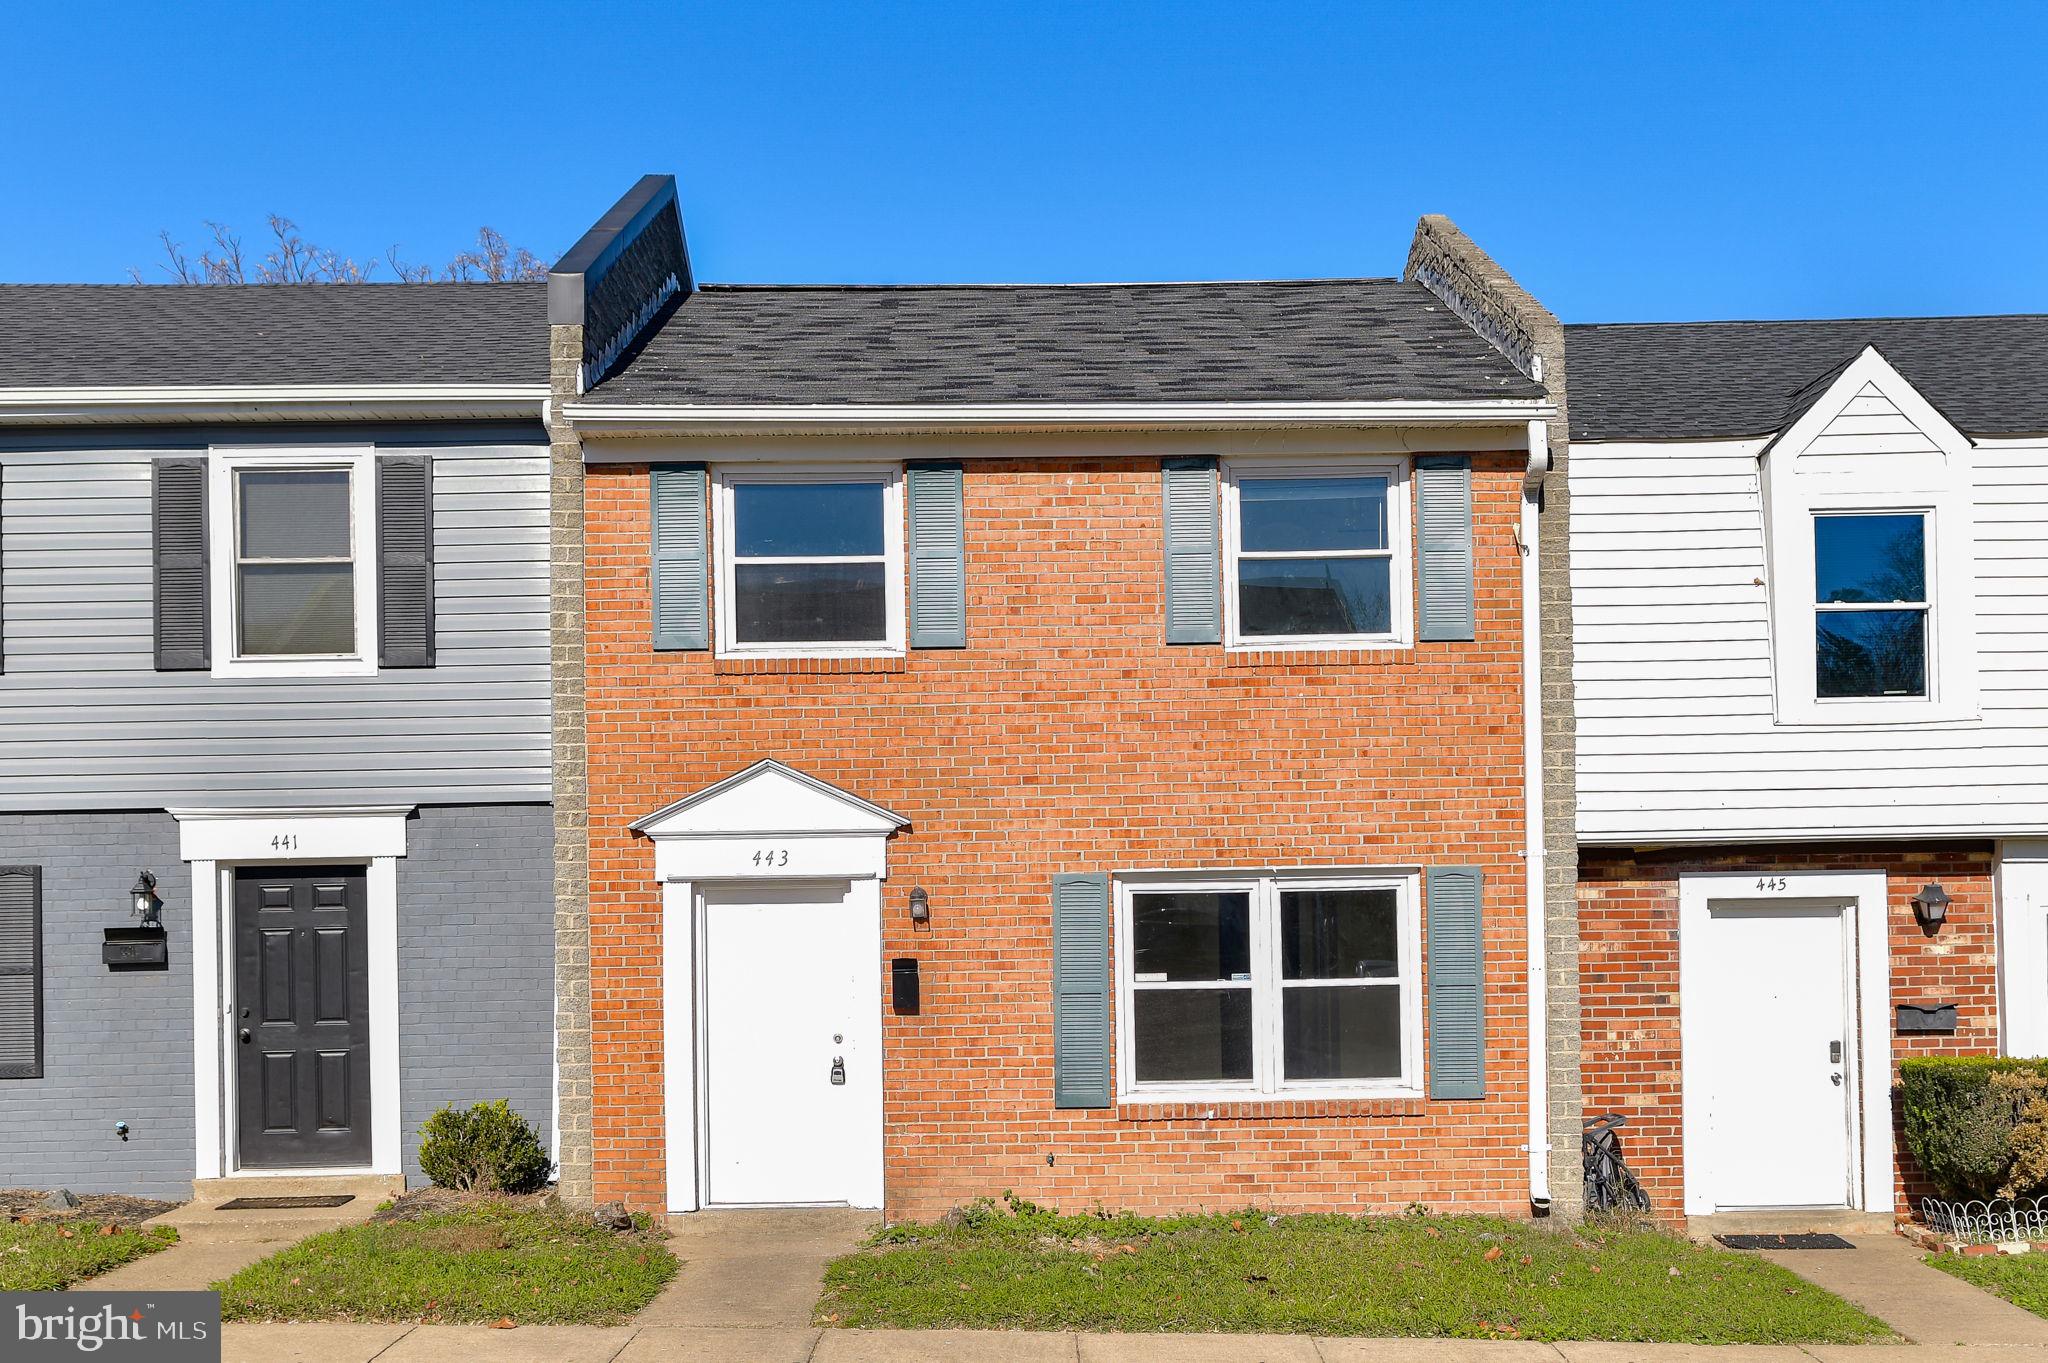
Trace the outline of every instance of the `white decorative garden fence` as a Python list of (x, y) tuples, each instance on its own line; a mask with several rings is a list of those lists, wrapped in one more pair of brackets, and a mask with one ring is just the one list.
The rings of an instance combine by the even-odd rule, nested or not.
[(2048, 1198), (1999, 1199), (1987, 1201), (1949, 1201), (1924, 1197), (1921, 1202), (1922, 1215), (1927, 1225), (1944, 1239), (1969, 1244), (1989, 1244), (2048, 1240)]

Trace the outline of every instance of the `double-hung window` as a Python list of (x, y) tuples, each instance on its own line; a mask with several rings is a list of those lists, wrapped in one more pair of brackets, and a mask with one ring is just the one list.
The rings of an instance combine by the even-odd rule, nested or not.
[(1254, 648), (1396, 646), (1407, 643), (1410, 629), (1409, 523), (1405, 469), (1398, 461), (1382, 459), (1333, 459), (1285, 465), (1240, 460), (1225, 467), (1226, 611), (1231, 645)]
[(1131, 881), (1118, 884), (1119, 1091), (1139, 1099), (1248, 1098), (1277, 1093), (1409, 1092), (1419, 1087), (1420, 999), (1415, 915), (1416, 887), (1411, 877), (1266, 877), (1209, 881)]
[(374, 469), (368, 452), (219, 452), (215, 458), (213, 504), (214, 669), (217, 675), (356, 675), (375, 672), (375, 525), (372, 504)]
[(727, 654), (806, 655), (902, 653), (903, 649), (903, 532), (899, 469), (721, 472), (718, 481), (720, 567), (717, 606), (720, 651)]
[(1821, 699), (1925, 698), (1927, 694), (1931, 604), (1928, 588), (1925, 513), (1869, 514), (1827, 513), (1814, 517), (1816, 695)]

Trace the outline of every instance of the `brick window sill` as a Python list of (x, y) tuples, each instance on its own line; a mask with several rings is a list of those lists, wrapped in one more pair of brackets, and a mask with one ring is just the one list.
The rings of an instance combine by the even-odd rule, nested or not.
[(1417, 652), (1411, 647), (1380, 649), (1310, 649), (1298, 650), (1260, 649), (1226, 650), (1225, 665), (1231, 668), (1396, 667), (1414, 666)]
[(826, 657), (719, 657), (714, 659), (714, 675), (775, 674), (809, 674), (900, 673), (906, 670), (907, 659), (902, 656)]
[(1118, 1106), (1118, 1119), (1125, 1122), (1318, 1120), (1336, 1118), (1399, 1118), (1425, 1115), (1425, 1100), (1419, 1096), (1390, 1096), (1385, 1097), (1338, 1099), (1283, 1098), (1237, 1101), (1179, 1102), (1128, 1102)]

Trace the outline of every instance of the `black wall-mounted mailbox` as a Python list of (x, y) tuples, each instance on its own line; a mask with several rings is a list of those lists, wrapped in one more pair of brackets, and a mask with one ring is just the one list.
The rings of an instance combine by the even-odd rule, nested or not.
[(1957, 1010), (1955, 1004), (1915, 1005), (1902, 1004), (1896, 1007), (1896, 1030), (1901, 1033), (1954, 1033), (1957, 1029)]
[(920, 984), (919, 963), (916, 958), (901, 957), (892, 959), (891, 970), (892, 1006), (894, 1012), (900, 1015), (917, 1015), (920, 1009)]
[(103, 964), (116, 969), (168, 969), (167, 936), (162, 928), (133, 927), (104, 929)]

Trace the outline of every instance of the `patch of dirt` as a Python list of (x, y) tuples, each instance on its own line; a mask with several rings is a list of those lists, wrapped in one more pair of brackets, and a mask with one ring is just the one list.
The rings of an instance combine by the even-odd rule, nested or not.
[(408, 1191), (392, 1202), (373, 1213), (371, 1220), (382, 1222), (411, 1222), (428, 1216), (485, 1206), (500, 1207), (515, 1210), (541, 1210), (555, 1201), (552, 1191), (522, 1195), (491, 1193), (472, 1193), (430, 1186)]
[(74, 1209), (56, 1210), (43, 1206), (48, 1190), (0, 1189), (0, 1218), (9, 1222), (80, 1221), (131, 1227), (184, 1204), (178, 1202), (116, 1194), (77, 1194), (80, 1206)]

